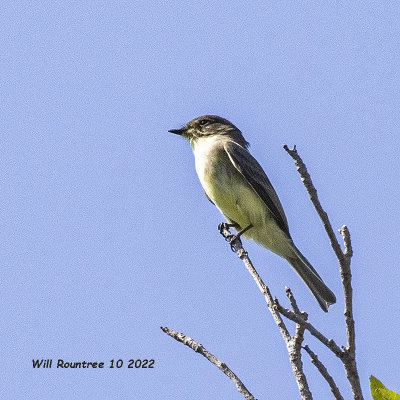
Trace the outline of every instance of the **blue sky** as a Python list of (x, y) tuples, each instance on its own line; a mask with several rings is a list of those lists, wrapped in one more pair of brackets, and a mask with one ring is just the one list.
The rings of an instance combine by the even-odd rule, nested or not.
[[(0, 19), (1, 43), (1, 194), (0, 234), (2, 305), (2, 389), (7, 398), (110, 398), (173, 399), (242, 398), (228, 379), (204, 359), (161, 333), (160, 324), (192, 336), (231, 367), (257, 398), (298, 398), (283, 342), (253, 281), (215, 229), (223, 217), (205, 198), (195, 173), (191, 151), (186, 141), (167, 132), (200, 115), (210, 113), (224, 116), (240, 128), (251, 145), (251, 151), (266, 171), (282, 201), (294, 241), (336, 293), (339, 302), (326, 315), (284, 260), (251, 242), (244, 243), (262, 277), (283, 304), (285, 285), (291, 286), (301, 307), (309, 312), (311, 321), (340, 344), (344, 344), (343, 303), (337, 263), (291, 160), (281, 146), (297, 144), (335, 229), (347, 223), (355, 249), (352, 267), (357, 338), (357, 361), (366, 398), (371, 373), (393, 390), (399, 391), (399, 237), (398, 152), (400, 83), (399, 4), (395, 2), (227, 2), (139, 1), (34, 2), (14, 1), (3, 5)], [(84, 370), (32, 369), (32, 359), (107, 362), (119, 359), (126, 361), (122, 369)], [(342, 366), (308, 335), (305, 340), (318, 354), (349, 397)], [(329, 390), (305, 357), (304, 361), (314, 398), (329, 398)], [(126, 369), (130, 358), (155, 359), (155, 369)]]

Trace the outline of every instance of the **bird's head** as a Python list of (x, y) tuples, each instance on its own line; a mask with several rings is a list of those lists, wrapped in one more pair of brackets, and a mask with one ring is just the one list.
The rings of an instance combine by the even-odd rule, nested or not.
[(183, 136), (193, 145), (198, 139), (208, 137), (220, 135), (232, 137), (233, 140), (246, 148), (248, 144), (243, 137), (239, 129), (229, 121), (221, 117), (214, 115), (204, 115), (194, 119), (185, 124), (182, 128), (169, 130), (169, 132)]

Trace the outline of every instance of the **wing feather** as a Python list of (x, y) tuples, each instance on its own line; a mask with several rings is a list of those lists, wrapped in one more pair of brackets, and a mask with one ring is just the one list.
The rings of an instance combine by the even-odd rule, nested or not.
[(283, 208), (277, 195), (273, 187), (264, 171), (255, 158), (246, 149), (233, 141), (225, 142), (224, 148), (228, 156), (235, 167), (247, 181), (268, 208), (272, 216), (280, 228), (290, 237), (290, 235), (287, 220)]

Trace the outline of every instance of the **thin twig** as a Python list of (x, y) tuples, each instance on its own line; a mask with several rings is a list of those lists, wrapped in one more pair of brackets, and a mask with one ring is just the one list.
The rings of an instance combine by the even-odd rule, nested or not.
[[(293, 342), (293, 348), (294, 352), (301, 356), (300, 352), (301, 352), (302, 343), (304, 339), (305, 328), (303, 325), (296, 323), (295, 334), (292, 338)], [(307, 313), (301, 313), (294, 296), (290, 288), (285, 287), (286, 294), (292, 307), (294, 313), (301, 315), (306, 321), (308, 317)], [(277, 299), (275, 299), (275, 304), (279, 304)]]
[[(294, 296), (290, 288), (289, 287), (285, 287), (285, 291), (291, 305), (294, 313), (298, 314), (302, 314), (298, 306)], [(306, 313), (302, 313), (306, 315), (305, 319), (306, 321), (308, 317)]]
[(350, 235), (348, 228), (344, 225), (339, 231), (341, 233), (344, 243), (344, 255), (343, 259), (340, 263), (340, 272), (343, 286), (345, 307), (344, 312), (347, 340), (347, 344), (344, 350), (345, 356), (343, 360), (345, 371), (353, 392), (354, 398), (356, 400), (362, 400), (363, 398), (355, 357), (356, 346), (355, 341), (355, 324), (353, 316), (353, 311), (351, 277), (351, 271), (350, 266), (353, 253)]
[(345, 225), (338, 231), (341, 233), (344, 243), (344, 255), (350, 259), (353, 255), (353, 252), (351, 243), (351, 239), (349, 231), (346, 225)]
[(237, 376), (226, 364), (221, 361), (206, 349), (201, 344), (189, 337), (183, 334), (170, 329), (166, 327), (160, 327), (164, 332), (176, 340), (182, 343), (203, 356), (220, 369), (224, 374), (228, 376), (236, 386), (237, 390), (243, 395), (246, 400), (257, 400), (248, 390), (242, 382)]
[(326, 232), (330, 240), (331, 245), (339, 261), (343, 258), (343, 254), (339, 243), (332, 227), (330, 223), (329, 218), (327, 214), (322, 207), (318, 197), (317, 191), (313, 184), (310, 176), (304, 163), (298, 153), (296, 147), (290, 150), (286, 144), (283, 147), (288, 154), (293, 158), (297, 169), (300, 175), (302, 181), (309, 195), (310, 199), (314, 206), (322, 222)]
[(296, 323), (301, 325), (322, 343), (334, 353), (337, 357), (342, 358), (343, 356), (343, 352), (341, 348), (337, 345), (333, 339), (329, 339), (325, 336), (317, 329), (313, 325), (303, 318), (303, 316), (295, 313), (281, 306), (279, 302), (275, 299), (275, 306), (279, 312), (287, 318), (291, 320)]
[[(305, 330), (304, 326), (296, 323), (295, 333), (287, 343), (287, 347), (291, 364), (293, 367), (294, 374), (296, 374), (297, 367), (301, 369), (300, 377), (305, 376), (303, 372), (303, 367), (301, 351), (304, 338), (304, 334)], [(300, 314), (306, 319), (308, 317), (306, 313), (301, 313), (297, 305), (296, 299), (290, 289), (286, 286), (285, 291), (294, 312)], [(309, 394), (306, 392), (302, 392), (302, 388), (306, 387), (307, 381), (305, 384), (301, 381), (299, 386), (300, 394), (303, 398)], [(275, 298), (274, 303), (278, 302)]]
[(324, 365), (318, 358), (316, 354), (310, 349), (308, 345), (305, 345), (304, 348), (306, 350), (310, 357), (311, 361), (316, 367), (323, 377), (326, 380), (330, 387), (331, 391), (333, 395), (336, 400), (344, 400), (334, 380)]
[(344, 313), (346, 326), (347, 342), (346, 350), (352, 353), (356, 352), (355, 351), (355, 331), (353, 315), (352, 295), (351, 276), (351, 272), (350, 267), (352, 251), (350, 236), (349, 232), (346, 226), (344, 226), (340, 229), (340, 233), (342, 234), (345, 245), (345, 256), (344, 260), (340, 264), (340, 270), (342, 281), (344, 293), (345, 303), (345, 308)]

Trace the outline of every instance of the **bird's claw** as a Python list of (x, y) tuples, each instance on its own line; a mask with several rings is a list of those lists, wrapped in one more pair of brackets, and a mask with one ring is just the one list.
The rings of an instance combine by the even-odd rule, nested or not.
[(218, 230), (222, 235), (224, 230), (228, 230), (229, 232), (229, 228), (237, 226), (236, 225), (236, 224), (225, 222), (221, 222), (218, 226)]
[(227, 225), (226, 227), (227, 223), (226, 222), (222, 222), (218, 224), (218, 229), (221, 234), (222, 234), (225, 229), (227, 229)]
[(236, 230), (239, 226), (235, 223), (231, 223), (223, 222), (218, 225), (218, 229), (221, 234), (225, 237), (225, 239), (230, 245), (232, 251), (235, 252), (238, 250), (236, 248), (239, 244), (241, 247), (242, 243), (240, 237), (242, 233), (244, 233), (249, 227), (244, 230), (243, 230), (236, 234), (233, 234), (225, 235), (224, 232), (226, 229), (229, 233), (229, 228), (234, 227)]

